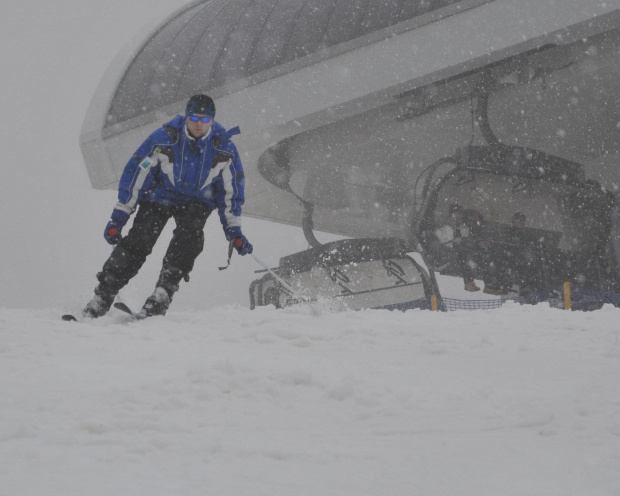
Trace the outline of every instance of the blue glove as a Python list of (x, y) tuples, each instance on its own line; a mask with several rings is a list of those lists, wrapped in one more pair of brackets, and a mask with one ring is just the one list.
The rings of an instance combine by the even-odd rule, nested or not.
[(112, 214), (111, 219), (106, 226), (104, 233), (104, 237), (107, 242), (111, 245), (115, 245), (119, 243), (122, 238), (121, 233), (122, 229), (127, 222), (129, 218), (129, 214), (123, 211), (118, 209), (114, 209)]
[(253, 252), (253, 246), (242, 233), (240, 227), (236, 226), (225, 228), (225, 236), (228, 241), (232, 241), (234, 247), (240, 255), (244, 255), (249, 254)]

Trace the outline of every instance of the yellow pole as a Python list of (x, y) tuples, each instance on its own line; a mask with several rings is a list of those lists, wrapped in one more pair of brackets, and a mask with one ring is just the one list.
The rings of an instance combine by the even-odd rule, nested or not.
[(431, 309), (432, 311), (436, 311), (438, 310), (437, 297), (434, 293), (431, 297)]
[(566, 310), (570, 310), (571, 308), (571, 295), (570, 282), (564, 282), (564, 305)]

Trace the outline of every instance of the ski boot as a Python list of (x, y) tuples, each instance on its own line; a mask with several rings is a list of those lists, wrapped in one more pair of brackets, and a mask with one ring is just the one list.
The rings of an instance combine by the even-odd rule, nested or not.
[(145, 317), (148, 317), (161, 315), (161, 316), (165, 315), (171, 302), (171, 297), (163, 287), (156, 287), (152, 295), (148, 297), (141, 310), (138, 315)]
[(140, 314), (146, 317), (161, 315), (165, 315), (175, 293), (179, 288), (179, 281), (183, 278), (183, 274), (181, 270), (170, 267), (162, 269), (154, 291), (147, 299), (140, 312)]
[(111, 291), (101, 283), (94, 289), (95, 295), (88, 303), (82, 312), (82, 316), (86, 318), (97, 318), (106, 314), (110, 308), (117, 294)]

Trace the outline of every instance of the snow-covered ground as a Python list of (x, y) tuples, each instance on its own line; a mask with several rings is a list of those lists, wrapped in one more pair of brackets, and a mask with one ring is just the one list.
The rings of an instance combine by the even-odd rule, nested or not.
[[(0, 187), (2, 248), (0, 267), (0, 496), (53, 496), (351, 495), (511, 495), (614, 496), (620, 494), (620, 310), (608, 307), (591, 314), (509, 304), (500, 310), (449, 313), (372, 311), (311, 314), (307, 308), (248, 310), (247, 288), (258, 266), (248, 257), (236, 257), (227, 271), (217, 270), (226, 260), (226, 245), (216, 218), (207, 223), (207, 247), (166, 317), (133, 323), (117, 311), (91, 323), (65, 323), (58, 315), (80, 309), (91, 295), (96, 273), (111, 250), (101, 236), (115, 199), (115, 192), (91, 190), (78, 146), (80, 124), (98, 80), (127, 37), (186, 3), (182, 0), (9, 2), (0, 18), (0, 110), (0, 136), (5, 175)], [(307, 247), (300, 229), (247, 219), (244, 228), (261, 259), (275, 265), (280, 256)], [(137, 308), (153, 288), (165, 246), (163, 242), (122, 296), (126, 302)], [(441, 279), (446, 296), (463, 297), (459, 280)]]
[(610, 496), (620, 494), (620, 348), (619, 309), (606, 308), (596, 313), (565, 312), (540, 306), (525, 308), (512, 306), (499, 310), (448, 313), (368, 311), (311, 316), (308, 311), (221, 307), (190, 311), (171, 311), (168, 317), (128, 323), (118, 313), (90, 324), (63, 323), (53, 310), (3, 310), (0, 314), (0, 395), (0, 494), (38, 496), (179, 495), (350, 496), (369, 495), (515, 495)]

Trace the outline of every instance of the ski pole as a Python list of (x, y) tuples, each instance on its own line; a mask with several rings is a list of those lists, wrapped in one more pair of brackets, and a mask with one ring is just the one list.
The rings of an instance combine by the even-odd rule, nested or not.
[(229, 244), (228, 254), (227, 265), (225, 266), (219, 267), (219, 270), (225, 270), (229, 267), (231, 260), (232, 255), (234, 246), (234, 240), (231, 240)]
[(314, 306), (305, 298), (300, 295), (285, 281), (255, 255), (253, 253), (249, 253), (255, 261), (265, 269), (295, 298), (300, 301), (307, 304), (311, 309), (313, 315), (318, 316), (321, 312)]

